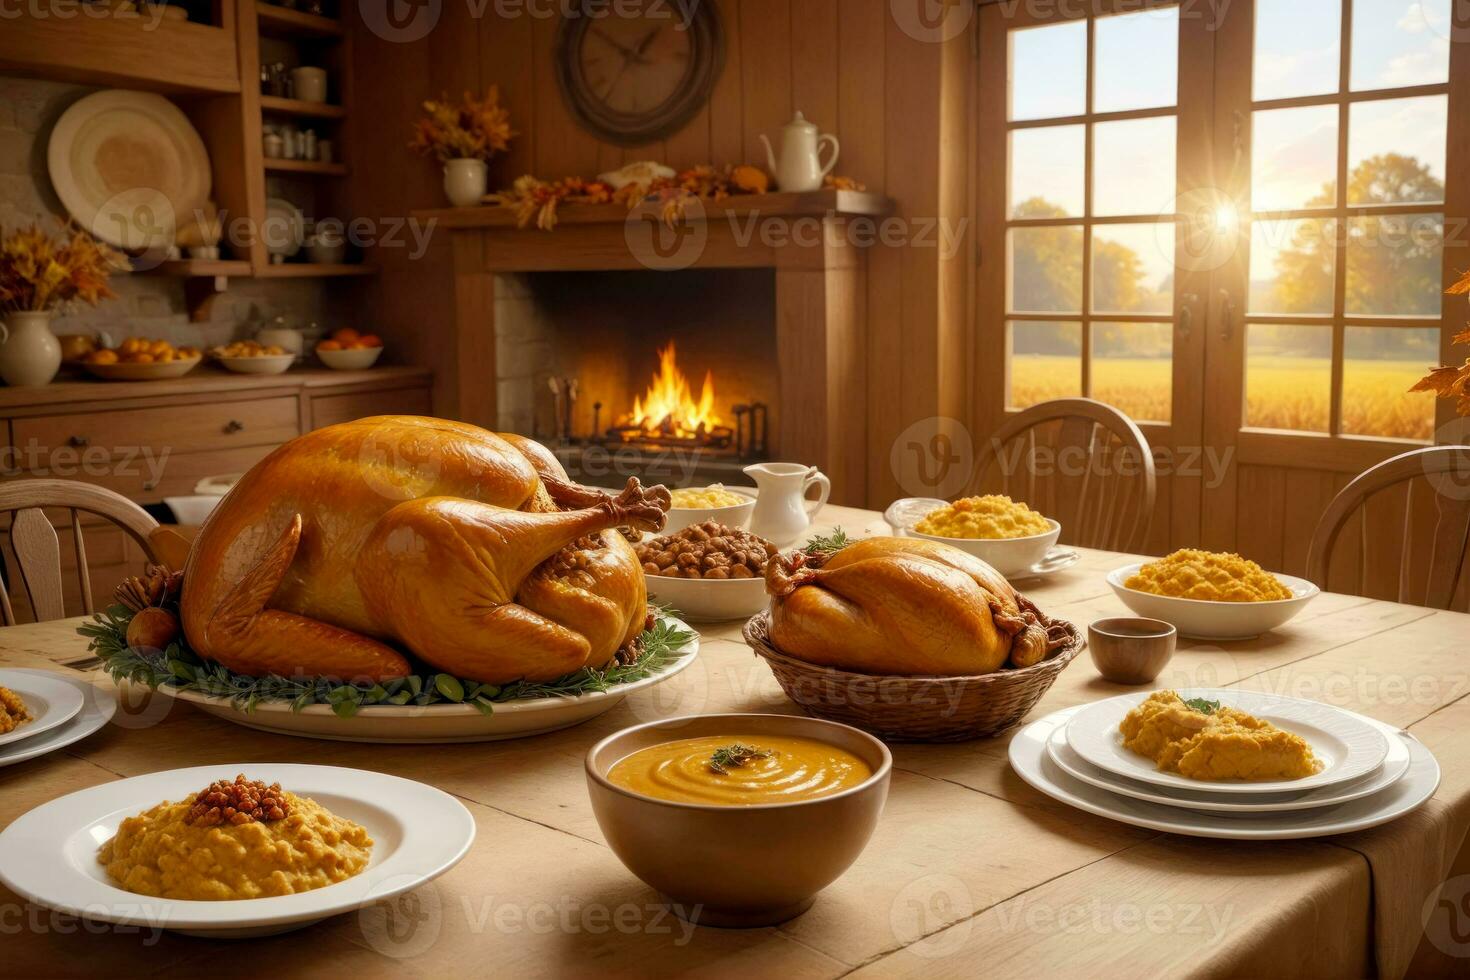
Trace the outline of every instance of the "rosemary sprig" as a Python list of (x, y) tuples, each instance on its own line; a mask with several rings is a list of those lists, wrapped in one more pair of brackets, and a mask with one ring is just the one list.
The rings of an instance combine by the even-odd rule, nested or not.
[(812, 558), (827, 558), (846, 547), (852, 542), (840, 526), (835, 528), (830, 535), (816, 535), (809, 539), (802, 547), (802, 552)]
[(1211, 715), (1220, 709), (1221, 703), (1217, 700), (1210, 700), (1202, 698), (1194, 698), (1192, 699), (1181, 699), (1186, 706), (1197, 712), (1207, 715)]
[(710, 757), (709, 767), (712, 772), (722, 775), (728, 775), (729, 768), (738, 768), (753, 760), (771, 758), (776, 754), (772, 751), (739, 743), (735, 743), (715, 750)]
[(676, 658), (676, 653), (694, 634), (661, 615), (641, 637), (641, 652), (631, 664), (612, 664), (604, 669), (584, 668), (549, 682), (518, 681), (504, 685), (487, 684), (444, 673), (424, 673), (375, 684), (346, 684), (332, 678), (275, 675), (255, 676), (238, 674), (217, 663), (207, 663), (180, 641), (161, 651), (129, 648), (125, 636), (132, 612), (124, 606), (115, 604), (78, 629), (114, 680), (127, 680), (155, 688), (164, 687), (230, 699), (238, 709), (249, 712), (262, 701), (288, 701), (295, 712), (313, 704), (328, 704), (339, 717), (352, 717), (361, 707), (373, 705), (416, 706), (450, 703), (470, 704), (488, 716), (498, 703), (550, 697), (571, 697), (612, 688), (659, 673)]

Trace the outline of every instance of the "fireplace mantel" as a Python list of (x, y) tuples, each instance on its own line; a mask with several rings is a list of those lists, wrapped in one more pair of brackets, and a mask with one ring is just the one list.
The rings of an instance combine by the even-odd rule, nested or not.
[(496, 278), (514, 273), (651, 270), (672, 274), (685, 269), (771, 268), (776, 282), (776, 339), (780, 400), (774, 423), (782, 457), (820, 466), (832, 479), (834, 502), (859, 502), (863, 499), (867, 450), (866, 361), (866, 248), (882, 239), (883, 218), (893, 210), (889, 198), (865, 192), (826, 190), (808, 193), (743, 196), (696, 204), (680, 227), (666, 228), (650, 206), (631, 213), (621, 205), (567, 205), (560, 208), (556, 230), (519, 229), (510, 209), (489, 206), (415, 212), (415, 218), (451, 231), (454, 255), (454, 329), (457, 369), (451, 405), (461, 419), (494, 429), (500, 416), (496, 389)]

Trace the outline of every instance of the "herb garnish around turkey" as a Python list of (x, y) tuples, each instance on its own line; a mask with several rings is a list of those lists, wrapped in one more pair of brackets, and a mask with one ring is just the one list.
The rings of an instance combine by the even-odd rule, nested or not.
[(852, 543), (841, 527), (836, 527), (830, 535), (816, 535), (809, 539), (803, 546), (801, 550), (808, 557), (826, 559)]
[(753, 760), (772, 758), (775, 754), (772, 750), (761, 749), (741, 743), (736, 743), (717, 749), (710, 757), (709, 767), (712, 772), (722, 775), (728, 775), (729, 768), (738, 768)]
[(1197, 712), (1207, 715), (1211, 715), (1220, 709), (1221, 703), (1217, 700), (1210, 700), (1202, 698), (1193, 698), (1191, 699), (1181, 699), (1186, 706)]
[(205, 662), (180, 639), (163, 650), (131, 648), (125, 636), (133, 611), (122, 605), (114, 605), (77, 629), (91, 641), (89, 647), (116, 682), (125, 679), (154, 688), (196, 692), (230, 700), (237, 709), (249, 713), (262, 701), (289, 702), (294, 712), (315, 704), (328, 705), (338, 717), (353, 717), (361, 707), (450, 704), (468, 704), (488, 716), (497, 704), (528, 699), (575, 696), (602, 691), (658, 673), (677, 659), (677, 651), (693, 638), (693, 633), (655, 610), (656, 623), (640, 636), (642, 652), (629, 664), (614, 663), (603, 669), (586, 667), (553, 681), (536, 683), (518, 681), (503, 685), (488, 684), (443, 673), (428, 672), (374, 684), (346, 684), (331, 678), (269, 675), (260, 677), (238, 674), (217, 663)]

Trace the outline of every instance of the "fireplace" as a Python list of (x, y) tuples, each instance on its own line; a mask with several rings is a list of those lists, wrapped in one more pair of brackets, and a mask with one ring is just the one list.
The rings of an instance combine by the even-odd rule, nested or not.
[[(834, 502), (862, 502), (867, 478), (867, 237), (848, 234), (852, 224), (887, 214), (893, 204), (882, 196), (843, 189), (796, 194), (775, 193), (707, 202), (691, 216), (693, 247), (664, 252), (649, 240), (650, 226), (620, 204), (564, 206), (554, 232), (518, 228), (514, 211), (489, 207), (453, 208), (415, 214), (451, 232), (454, 252), (452, 349), (437, 401), (449, 414), (473, 423), (536, 436), (551, 445), (581, 481), (616, 486), (629, 471), (670, 483), (741, 482), (742, 455), (763, 455), (817, 465), (832, 479)], [(635, 432), (619, 420), (645, 404), (651, 379), (664, 371), (660, 354), (670, 343), (693, 400), (702, 400), (706, 374), (711, 378), (711, 414), (723, 420), (685, 439), (667, 413)], [(749, 442), (740, 434), (744, 423), (754, 426)]]

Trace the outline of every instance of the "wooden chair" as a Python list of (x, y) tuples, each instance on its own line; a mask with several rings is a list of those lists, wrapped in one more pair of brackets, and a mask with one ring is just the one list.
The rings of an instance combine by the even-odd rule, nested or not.
[[(131, 501), (110, 490), (77, 481), (49, 479), (33, 479), (0, 483), (0, 514), (10, 513), (9, 542), (18, 565), (19, 577), (38, 622), (64, 617), (61, 552), (58, 536), (44, 509), (68, 510), (84, 611), (90, 615), (94, 610), (81, 518), (82, 513), (99, 516), (124, 531), (141, 546), (149, 561), (157, 561), (149, 534), (160, 526), (146, 511)], [(7, 591), (0, 587), (0, 608), (5, 626), (14, 625), (17, 621)]]
[[(1329, 504), (1315, 530), (1309, 550), (1307, 574), (1311, 580), (1326, 589), (1333, 553), (1343, 527), (1378, 493), (1402, 486), (1406, 489), (1401, 550), (1397, 573), (1397, 601), (1442, 609), (1452, 607), (1470, 544), (1470, 446), (1437, 446), (1410, 451), (1377, 464), (1353, 479)], [(1423, 479), (1432, 492), (1434, 507), (1432, 535), (1416, 534), (1414, 482)], [(1368, 520), (1364, 519), (1358, 573), (1365, 577), (1369, 561)]]
[[(1023, 501), (1062, 523), (1062, 541), (1080, 546), (1119, 551), (1141, 551), (1152, 521), (1157, 492), (1156, 472), (1151, 447), (1138, 426), (1117, 408), (1088, 398), (1066, 398), (1040, 403), (1008, 419), (978, 451), (978, 464), (968, 493), (980, 493), (982, 486), (996, 486), (985, 478), (993, 468), (998, 470), (1000, 491)], [(1054, 439), (1037, 431), (1052, 428), (1056, 422)]]

